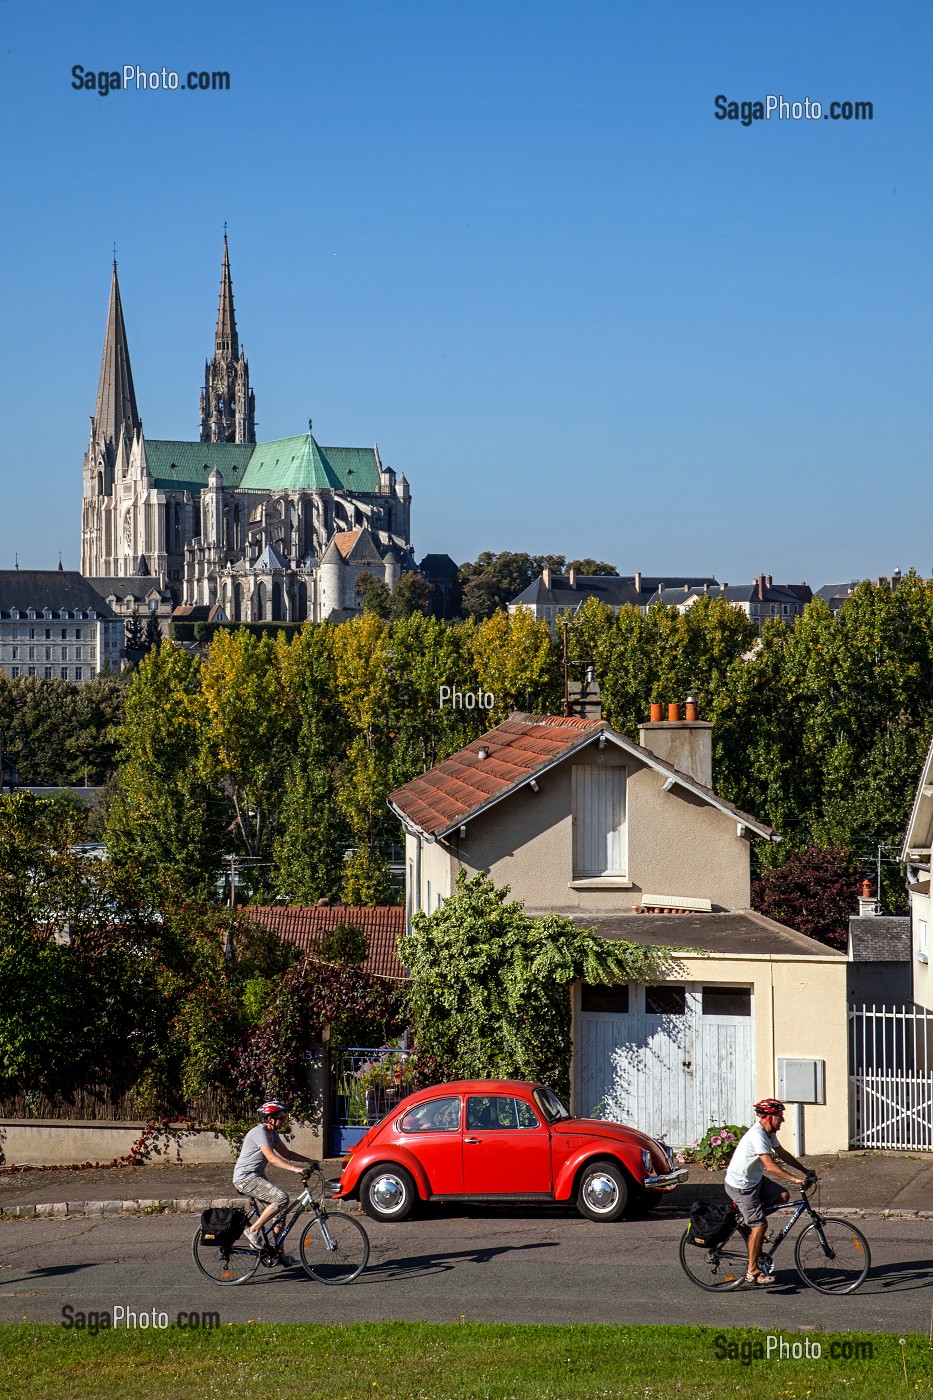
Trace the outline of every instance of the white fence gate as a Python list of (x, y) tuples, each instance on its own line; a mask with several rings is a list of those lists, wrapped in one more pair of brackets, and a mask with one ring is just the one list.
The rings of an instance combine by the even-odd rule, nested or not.
[(901, 1150), (933, 1150), (933, 1013), (917, 1006), (860, 1006), (849, 1011), (850, 1125), (851, 1146)]

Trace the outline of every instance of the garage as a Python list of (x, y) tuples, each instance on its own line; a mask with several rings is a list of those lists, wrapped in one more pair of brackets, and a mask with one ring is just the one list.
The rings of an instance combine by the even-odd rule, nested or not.
[(653, 1135), (663, 1135), (674, 1147), (690, 1144), (713, 1125), (746, 1122), (754, 1094), (754, 999), (752, 986), (692, 982), (612, 987), (583, 986), (580, 990), (577, 1091), (578, 1111), (634, 1124)]

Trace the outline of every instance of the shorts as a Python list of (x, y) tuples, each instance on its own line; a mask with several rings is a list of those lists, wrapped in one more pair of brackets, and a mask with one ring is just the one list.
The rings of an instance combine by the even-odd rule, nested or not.
[(738, 1207), (745, 1225), (752, 1227), (763, 1224), (765, 1210), (781, 1204), (781, 1199), (787, 1188), (764, 1176), (757, 1186), (747, 1190), (737, 1189), (726, 1183), (725, 1188), (727, 1194)]
[(243, 1177), (235, 1178), (233, 1184), (236, 1190), (245, 1195), (252, 1196), (265, 1205), (274, 1205), (283, 1210), (288, 1204), (289, 1198), (286, 1192), (263, 1177), (253, 1174), (249, 1174)]

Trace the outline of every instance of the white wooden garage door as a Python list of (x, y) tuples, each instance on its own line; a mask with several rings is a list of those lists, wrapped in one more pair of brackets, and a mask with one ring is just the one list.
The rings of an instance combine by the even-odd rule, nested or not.
[(654, 987), (584, 988), (578, 1043), (577, 1111), (584, 1116), (597, 1110), (601, 1116), (629, 1123), (676, 1146), (689, 1145), (712, 1125), (750, 1123), (754, 1080), (753, 1006), (750, 988), (684, 984)]

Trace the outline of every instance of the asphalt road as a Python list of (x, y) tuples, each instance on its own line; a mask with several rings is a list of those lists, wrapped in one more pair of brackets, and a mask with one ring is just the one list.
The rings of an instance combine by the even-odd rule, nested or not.
[(222, 1323), (299, 1321), (327, 1323), (407, 1319), (446, 1322), (464, 1319), (521, 1323), (700, 1323), (712, 1325), (760, 1325), (770, 1330), (824, 1329), (928, 1332), (933, 1299), (933, 1220), (870, 1218), (859, 1222), (871, 1245), (874, 1268), (859, 1292), (851, 1297), (824, 1297), (803, 1285), (792, 1266), (793, 1239), (785, 1241), (778, 1256), (776, 1286), (712, 1296), (692, 1285), (680, 1268), (677, 1248), (684, 1221), (662, 1217), (604, 1226), (552, 1208), (513, 1210), (500, 1208), (441, 1211), (393, 1227), (366, 1221), (372, 1247), (369, 1267), (357, 1283), (331, 1288), (309, 1279), (302, 1270), (259, 1270), (252, 1281), (232, 1288), (212, 1285), (197, 1273), (189, 1251), (197, 1216), (169, 1215), (5, 1221), (0, 1226), (0, 1321), (60, 1321), (65, 1305), (89, 1314), (121, 1307), (140, 1313), (219, 1312)]

